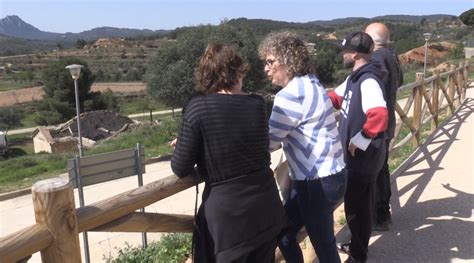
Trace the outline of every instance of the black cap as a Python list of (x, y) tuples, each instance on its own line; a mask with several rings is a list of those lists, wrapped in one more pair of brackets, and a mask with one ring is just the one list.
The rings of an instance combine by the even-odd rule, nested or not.
[(340, 49), (369, 54), (371, 53), (373, 49), (374, 43), (371, 37), (367, 34), (361, 31), (357, 31), (359, 32), (353, 32), (349, 33), (341, 43), (336, 44)]

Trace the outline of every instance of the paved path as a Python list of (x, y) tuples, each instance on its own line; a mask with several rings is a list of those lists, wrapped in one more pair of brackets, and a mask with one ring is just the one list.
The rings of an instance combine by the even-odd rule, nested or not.
[[(439, 263), (452, 262), (474, 262), (474, 218), (472, 214), (474, 206), (474, 122), (473, 118), (474, 104), (473, 87), (468, 92), (468, 100), (419, 150), (411, 156), (409, 161), (392, 176), (392, 204), (394, 224), (389, 232), (375, 232), (371, 240), (368, 262), (431, 262)], [(31, 195), (27, 195), (0, 202), (0, 236), (4, 236), (35, 223)], [(115, 247), (120, 247), (126, 242), (135, 245), (140, 244), (140, 234), (108, 233), (88, 233), (91, 247), (92, 262), (102, 262), (104, 256), (117, 254)], [(193, 214), (194, 189), (189, 189), (179, 194), (156, 203), (145, 209), (151, 212)], [(130, 177), (112, 182), (86, 187), (85, 196), (88, 204), (136, 187), (136, 178)], [(171, 174), (169, 163), (163, 162), (146, 166), (147, 172), (144, 177), (145, 184)], [(336, 236), (340, 242), (348, 237), (348, 228), (344, 228)], [(29, 262), (40, 262), (40, 256), (37, 252)], [(149, 240), (157, 239), (160, 234), (149, 234)], [(348, 256), (341, 254), (344, 261)]]

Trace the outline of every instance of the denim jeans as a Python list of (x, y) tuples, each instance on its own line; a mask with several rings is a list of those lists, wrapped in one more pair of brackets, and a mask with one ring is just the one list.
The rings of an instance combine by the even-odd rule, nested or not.
[(334, 233), (333, 211), (336, 207), (343, 199), (347, 181), (347, 172), (345, 169), (339, 173), (320, 179), (305, 181), (293, 181), (293, 189), (296, 193), (286, 202), (285, 207), (290, 223), (289, 227), (280, 240), (279, 239), (278, 245), (287, 263), (304, 263), (302, 252), (296, 239), (296, 235), (303, 226), (305, 227), (312, 244), (321, 263), (339, 263), (340, 259), (337, 251)]

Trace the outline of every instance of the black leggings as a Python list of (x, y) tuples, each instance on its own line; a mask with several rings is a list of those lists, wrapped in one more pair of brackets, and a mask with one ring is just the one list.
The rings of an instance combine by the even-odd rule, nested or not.
[(277, 243), (276, 238), (270, 241), (263, 244), (259, 247), (248, 253), (243, 255), (239, 258), (231, 262), (234, 263), (274, 263), (275, 261), (275, 251)]

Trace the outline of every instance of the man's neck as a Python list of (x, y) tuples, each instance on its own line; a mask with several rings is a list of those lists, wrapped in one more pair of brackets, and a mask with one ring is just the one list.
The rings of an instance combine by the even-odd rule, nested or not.
[(359, 59), (355, 61), (352, 71), (354, 72), (364, 65), (368, 63), (367, 62), (365, 59)]
[(387, 47), (387, 45), (385, 45), (375, 44), (374, 47), (374, 51), (381, 49), (385, 47)]

